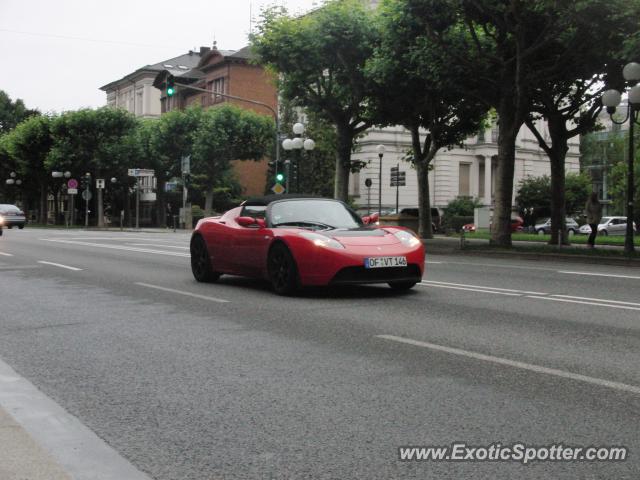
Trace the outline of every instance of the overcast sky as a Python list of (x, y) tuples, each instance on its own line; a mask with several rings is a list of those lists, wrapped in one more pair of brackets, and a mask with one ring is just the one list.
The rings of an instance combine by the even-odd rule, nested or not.
[(0, 0), (0, 90), (7, 92), (12, 99), (22, 98), (29, 108), (38, 108), (41, 112), (72, 110), (80, 108), (101, 106), (106, 103), (106, 95), (98, 88), (145, 65), (159, 62), (202, 46), (211, 46), (215, 37), (219, 49), (238, 50), (247, 44), (251, 15), (256, 22), (262, 8), (275, 3), (286, 6), (290, 12), (305, 12), (321, 2), (314, 0), (112, 0), (107, 1), (87, 0)]

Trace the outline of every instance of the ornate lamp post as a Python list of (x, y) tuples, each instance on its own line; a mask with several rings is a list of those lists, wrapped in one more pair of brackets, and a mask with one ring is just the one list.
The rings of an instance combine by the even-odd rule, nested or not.
[(633, 227), (634, 207), (634, 124), (638, 123), (638, 113), (640, 110), (640, 85), (636, 85), (640, 77), (640, 64), (633, 62), (626, 65), (623, 70), (623, 77), (630, 85), (628, 93), (628, 101), (626, 107), (626, 117), (621, 121), (617, 121), (612, 117), (621, 101), (622, 96), (619, 91), (612, 89), (605, 91), (602, 96), (602, 103), (606, 107), (612, 122), (618, 124), (622, 124), (629, 120), (628, 168), (627, 178), (626, 207), (627, 222), (626, 226), (625, 245), (624, 250), (626, 254), (630, 254), (634, 252), (634, 232)]
[(382, 216), (382, 169), (383, 157), (386, 150), (384, 144), (379, 144), (376, 148), (379, 158), (379, 178), (378, 211), (378, 216)]
[[(283, 148), (287, 151), (295, 150), (299, 152), (296, 157), (296, 189), (297, 193), (300, 193), (300, 161), (302, 148), (306, 151), (312, 151), (315, 147), (315, 141), (309, 138), (303, 140), (302, 135), (304, 132), (305, 128), (302, 123), (298, 122), (293, 125), (293, 132), (296, 136), (292, 139), (286, 138), (282, 143)], [(289, 183), (290, 171), (289, 164), (285, 163), (288, 166), (287, 171), (286, 183), (287, 192), (289, 190), (290, 181)]]

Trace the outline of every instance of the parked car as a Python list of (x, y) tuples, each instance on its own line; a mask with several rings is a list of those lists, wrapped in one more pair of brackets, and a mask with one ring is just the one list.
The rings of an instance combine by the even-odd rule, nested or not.
[[(602, 217), (598, 226), (598, 234), (606, 236), (609, 235), (625, 235), (626, 231), (627, 221), (626, 217), (620, 216), (610, 216), (608, 217)], [(579, 233), (584, 234), (591, 234), (591, 229), (590, 225), (586, 224), (579, 228)], [(634, 232), (636, 229), (636, 225), (634, 221), (633, 226)]]
[(2, 224), (7, 227), (11, 229), (13, 226), (17, 226), (19, 229), (23, 229), (26, 221), (25, 213), (21, 210), (17, 206), (9, 204), (0, 204), (0, 217), (2, 217)]
[[(547, 218), (542, 220), (542, 222), (537, 223), (534, 227), (536, 233), (540, 235), (547, 234), (551, 233), (551, 218)], [(566, 229), (569, 235), (573, 234), (578, 233), (580, 227), (574, 218), (566, 217)]]
[(223, 274), (263, 278), (270, 282), (275, 292), (282, 295), (294, 294), (302, 286), (387, 283), (393, 289), (406, 291), (421, 281), (424, 270), (424, 245), (412, 232), (402, 227), (372, 225), (370, 217), (361, 218), (344, 203), (333, 199), (288, 195), (271, 195), (252, 199), (218, 217), (200, 219), (192, 236), (190, 246), (192, 272), (196, 280), (202, 282), (216, 281)]
[[(511, 218), (511, 232), (521, 232), (523, 229), (523, 219), (519, 217)], [(462, 230), (468, 233), (472, 233), (476, 231), (476, 227), (475, 224), (471, 223), (470, 224), (466, 224), (462, 226)], [(491, 222), (490, 227), (491, 229)]]

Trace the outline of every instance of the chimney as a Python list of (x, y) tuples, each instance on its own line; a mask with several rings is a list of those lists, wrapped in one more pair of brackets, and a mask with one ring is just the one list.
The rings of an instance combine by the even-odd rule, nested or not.
[(200, 56), (202, 56), (209, 51), (210, 51), (210, 48), (208, 47), (200, 47)]

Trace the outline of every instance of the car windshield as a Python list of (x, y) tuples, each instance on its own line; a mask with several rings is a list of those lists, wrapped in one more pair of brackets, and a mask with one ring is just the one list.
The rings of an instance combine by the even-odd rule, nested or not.
[(14, 205), (6, 204), (2, 204), (4, 205), (0, 205), (0, 210), (1, 210), (8, 213), (10, 212), (12, 213), (16, 213), (20, 211), (19, 208)]
[(355, 228), (362, 226), (362, 223), (359, 217), (340, 202), (332, 200), (314, 199), (304, 200), (278, 201), (271, 206), (269, 215), (272, 226), (297, 226), (305, 228), (320, 229)]

